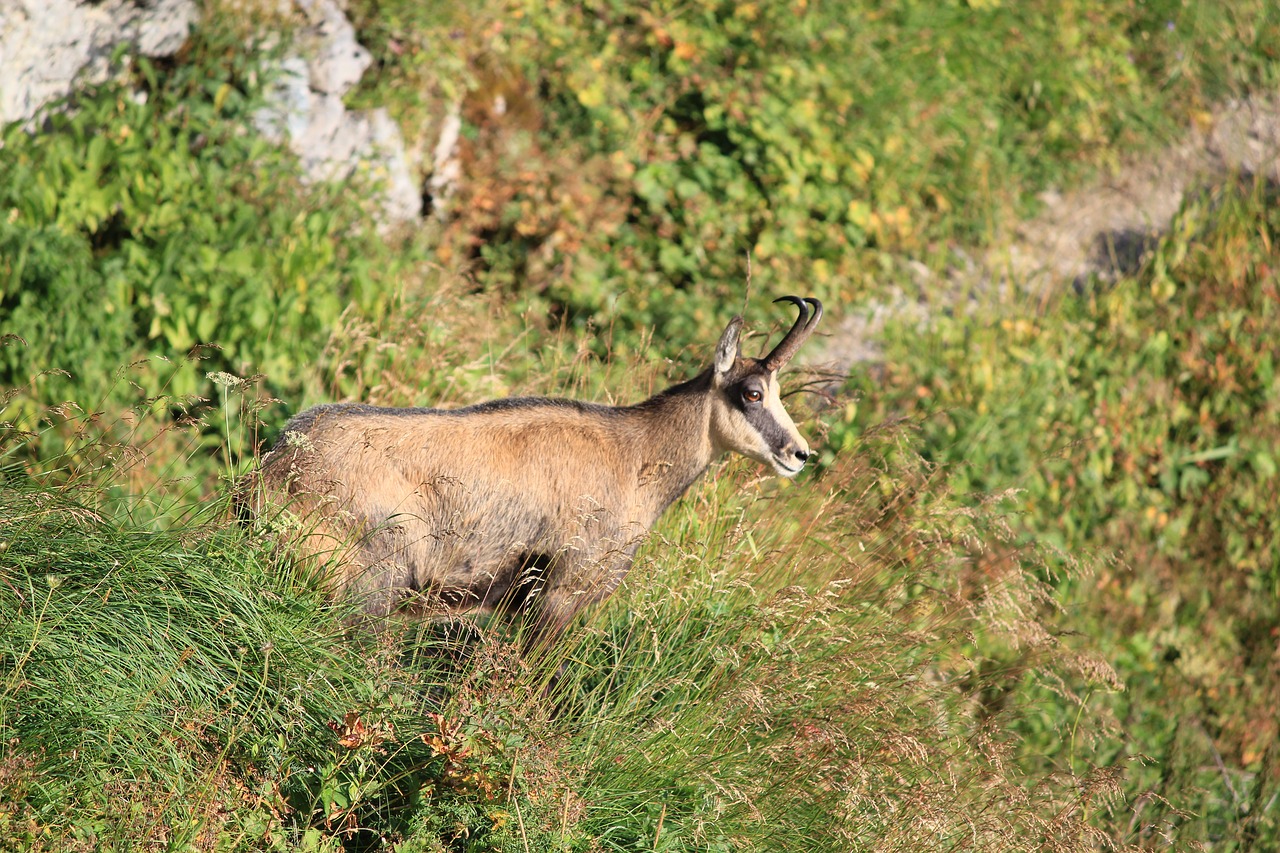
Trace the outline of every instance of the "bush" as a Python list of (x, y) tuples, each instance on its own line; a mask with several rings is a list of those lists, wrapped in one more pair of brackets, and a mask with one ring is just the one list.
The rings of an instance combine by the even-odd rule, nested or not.
[[(376, 238), (362, 236), (360, 212), (339, 187), (301, 190), (293, 162), (250, 130), (262, 83), (253, 58), (227, 49), (229, 36), (206, 24), (176, 63), (163, 66), (144, 58), (133, 58), (134, 78), (79, 94), (65, 109), (52, 111), (42, 132), (32, 134), (16, 125), (6, 130), (0, 168), (0, 308), (9, 339), (0, 361), (0, 386), (26, 389), (28, 395), (10, 405), (10, 417), (32, 429), (47, 405), (69, 400), (115, 410), (163, 392), (177, 398), (212, 397), (208, 371), (267, 375), (270, 389), (297, 395), (306, 367), (315, 363), (348, 305), (374, 320), (390, 301), (391, 286), (371, 272), (386, 250)], [(172, 368), (119, 379), (118, 367), (149, 355), (168, 358)]]
[[(941, 321), (925, 347), (887, 352), (883, 376), (859, 386), (867, 401), (835, 439), (849, 443), (862, 425), (894, 412), (922, 421), (928, 455), (954, 473), (961, 489), (980, 494), (1017, 487), (1024, 532), (1073, 554), (1095, 552), (1115, 558), (1085, 585), (1063, 584), (1065, 605), (1090, 614), (1088, 632), (1100, 638), (1128, 685), (1127, 693), (1103, 700), (1133, 742), (1124, 752), (1154, 758), (1151, 766), (1129, 765), (1129, 794), (1142, 807), (1141, 820), (1190, 837), (1242, 846), (1278, 832), (1272, 803), (1280, 767), (1273, 710), (1280, 694), (1274, 656), (1280, 607), (1280, 482), (1275, 455), (1280, 442), (1280, 385), (1276, 380), (1274, 340), (1280, 339), (1280, 262), (1274, 245), (1280, 230), (1274, 187), (1230, 184), (1189, 202), (1140, 274), (1064, 300), (1043, 317), (998, 310), (994, 318)], [(1123, 754), (1103, 754), (1103, 763), (1123, 760)]]
[[(707, 325), (713, 307), (741, 303), (744, 257), (753, 251), (758, 292), (812, 291), (822, 298), (854, 300), (877, 286), (894, 255), (945, 260), (950, 242), (972, 243), (999, 231), (1008, 210), (1026, 210), (1036, 192), (1180, 125), (1190, 112), (1244, 84), (1272, 80), (1280, 32), (1267, 5), (1256, 0), (1216, 5), (958, 2), (937, 4), (816, 3), (633, 3), (617, 0), (546, 4), (504, 0), (472, 5), (454, 15), (395, 0), (352, 4), (358, 29), (378, 60), (361, 97), (388, 103), (423, 145), (434, 145), (441, 114), (460, 104), (464, 182), (453, 200), (437, 199), (453, 217), (440, 248), (445, 257), (582, 327), (619, 327), (621, 344), (638, 329), (657, 328), (682, 341)], [(423, 100), (433, 98), (437, 118), (424, 117)]]

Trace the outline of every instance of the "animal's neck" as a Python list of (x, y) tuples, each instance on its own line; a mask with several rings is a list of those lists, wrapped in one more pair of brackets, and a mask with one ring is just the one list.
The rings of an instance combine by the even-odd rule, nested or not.
[(685, 492), (709, 466), (714, 452), (710, 434), (711, 402), (709, 392), (712, 374), (708, 371), (695, 378), (672, 387), (634, 407), (641, 415), (644, 426), (641, 456), (640, 491), (654, 520)]

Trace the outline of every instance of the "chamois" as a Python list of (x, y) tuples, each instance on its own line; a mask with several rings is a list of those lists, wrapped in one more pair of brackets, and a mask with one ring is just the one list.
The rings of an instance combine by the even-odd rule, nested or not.
[(303, 555), (321, 559), (334, 591), (357, 596), (365, 613), (378, 618), (404, 607), (435, 602), (442, 612), (477, 611), (527, 615), (534, 639), (553, 640), (581, 609), (608, 596), (622, 581), (642, 540), (661, 514), (725, 451), (734, 451), (770, 466), (779, 476), (796, 476), (812, 453), (780, 401), (777, 375), (813, 331), (823, 312), (818, 299), (787, 296), (774, 301), (797, 305), (799, 317), (777, 346), (762, 359), (741, 356), (742, 317), (735, 317), (720, 336), (712, 365), (694, 377), (633, 406), (612, 406), (549, 398), (508, 398), (457, 409), (386, 408), (350, 403), (318, 405), (292, 418), (263, 461), (250, 489), (241, 493), (242, 510), (268, 521), (286, 512)]

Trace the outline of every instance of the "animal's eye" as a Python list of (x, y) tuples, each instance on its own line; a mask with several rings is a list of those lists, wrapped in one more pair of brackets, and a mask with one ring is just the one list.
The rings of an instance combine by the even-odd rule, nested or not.
[(743, 396), (746, 401), (750, 403), (756, 403), (761, 401), (763, 395), (758, 389), (749, 389), (744, 392)]

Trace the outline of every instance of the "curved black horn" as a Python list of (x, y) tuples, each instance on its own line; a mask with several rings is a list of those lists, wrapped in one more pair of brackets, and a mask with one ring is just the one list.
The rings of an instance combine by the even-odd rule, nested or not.
[[(789, 302), (799, 307), (799, 315), (794, 325), (769, 355), (762, 360), (765, 368), (772, 372), (776, 371), (787, 364), (806, 340), (811, 335), (822, 315), (823, 309), (821, 302), (814, 298), (801, 298), (794, 296), (783, 296), (773, 302)], [(809, 306), (813, 307), (813, 313), (809, 314)]]

